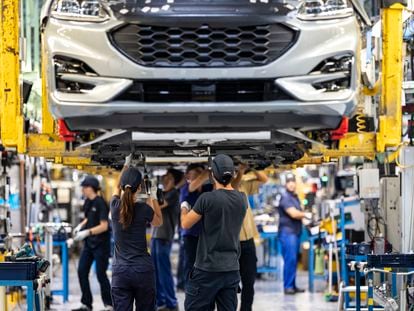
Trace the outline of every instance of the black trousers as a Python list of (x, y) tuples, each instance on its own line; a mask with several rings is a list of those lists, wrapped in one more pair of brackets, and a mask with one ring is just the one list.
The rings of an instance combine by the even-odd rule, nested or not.
[(189, 275), (194, 266), (196, 258), (198, 242), (199, 237), (192, 236), (188, 235), (190, 236), (185, 236), (183, 237), (184, 247), (185, 260), (184, 269), (185, 283), (187, 283)]
[(110, 253), (110, 247), (109, 242), (94, 248), (90, 248), (86, 243), (82, 251), (79, 262), (78, 270), (78, 274), (82, 295), (81, 302), (92, 309), (93, 300), (89, 280), (89, 273), (94, 260), (96, 263), (96, 272), (101, 291), (101, 295), (104, 305), (112, 306), (110, 283), (106, 274), (108, 266)]
[(216, 305), (218, 311), (237, 311), (237, 292), (240, 279), (239, 271), (221, 272), (210, 272), (204, 271), (194, 268), (191, 272), (186, 286), (185, 309), (187, 311), (207, 311), (214, 310), (214, 305)]
[(132, 311), (134, 303), (135, 301), (136, 309), (138, 311), (154, 311), (156, 303), (156, 294), (155, 275), (154, 271), (141, 272), (138, 266), (113, 266), (112, 285), (112, 292), (113, 306), (115, 311)]
[(183, 237), (181, 236), (180, 235), (179, 254), (178, 264), (177, 271), (177, 281), (176, 288), (184, 291), (186, 279), (185, 268), (185, 253)]
[(254, 287), (257, 271), (257, 263), (256, 250), (255, 246), (254, 239), (252, 239), (245, 241), (241, 241), (241, 254), (239, 259), (241, 280), (242, 287), (241, 296), (241, 307), (240, 311), (251, 311), (253, 303), (254, 295)]

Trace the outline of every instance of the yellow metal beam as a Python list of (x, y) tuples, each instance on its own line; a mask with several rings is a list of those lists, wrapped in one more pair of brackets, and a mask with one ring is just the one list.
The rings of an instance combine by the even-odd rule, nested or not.
[[(61, 141), (57, 135), (49, 134), (27, 134), (28, 155), (35, 157), (44, 157), (50, 159), (56, 160), (61, 163), (65, 161), (64, 159), (67, 158), (66, 162), (70, 162), (74, 165), (85, 165), (85, 163), (90, 164), (90, 158), (92, 155), (92, 151), (88, 148), (80, 148), (74, 151), (70, 151), (66, 150), (66, 146), (64, 141)], [(75, 158), (79, 159), (79, 163), (75, 163)], [(89, 159), (86, 163), (84, 159)]]
[(42, 49), (41, 55), (42, 63), (41, 75), (42, 79), (42, 134), (54, 134), (56, 129), (55, 122), (49, 110), (48, 104), (47, 77), (47, 72), (46, 70), (49, 57), (47, 57), (46, 51), (44, 43), (44, 36), (43, 33), (41, 37), (42, 43), (41, 45)]
[(402, 105), (401, 100), (403, 76), (403, 64), (402, 60), (403, 54), (403, 28), (402, 15), (404, 8), (403, 4), (396, 3), (387, 8), (382, 9), (381, 13), (382, 25), (382, 81), (379, 124), (379, 131), (377, 134), (377, 152), (384, 152), (387, 147), (393, 147), (397, 146), (401, 143), (402, 127)]
[(1, 32), (0, 41), (0, 119), (1, 143), (7, 147), (16, 148), (21, 153), (26, 151), (26, 147), (24, 133), (24, 121), (20, 96), (20, 76), (19, 53), (19, 1), (13, 0), (0, 0), (0, 28)]
[(302, 166), (308, 164), (320, 164), (329, 162), (333, 159), (337, 159), (341, 157), (352, 156), (360, 156), (372, 160), (376, 158), (376, 133), (367, 132), (365, 133), (347, 133), (344, 138), (339, 141), (338, 148), (334, 149), (322, 148), (319, 147), (310, 149), (304, 157), (294, 163), (297, 166)]
[(375, 145), (376, 134), (368, 132), (366, 133), (347, 133), (345, 137), (339, 141), (339, 145), (337, 149), (319, 148), (314, 148), (308, 151), (308, 155), (311, 156), (316, 157), (337, 158), (347, 156), (360, 156), (365, 157), (370, 159), (374, 159), (376, 154)]

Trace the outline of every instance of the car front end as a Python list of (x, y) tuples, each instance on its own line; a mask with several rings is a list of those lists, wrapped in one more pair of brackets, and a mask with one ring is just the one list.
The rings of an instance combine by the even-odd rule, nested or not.
[(351, 6), (343, 1), (305, 1), (297, 8), (291, 5), (270, 0), (235, 0), (217, 1), (169, 0), (136, 1), (56, 0), (46, 4), (44, 30), (48, 77), (48, 92), (50, 109), (57, 119), (63, 119), (70, 130), (117, 129), (161, 131), (169, 130), (182, 131), (226, 130), (230, 131), (292, 128), (300, 130), (336, 129), (344, 116), (351, 116), (357, 104), (359, 89), (359, 63), (360, 26)]

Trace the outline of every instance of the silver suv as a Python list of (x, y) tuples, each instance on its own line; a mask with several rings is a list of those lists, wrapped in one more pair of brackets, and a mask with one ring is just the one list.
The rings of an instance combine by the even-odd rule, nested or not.
[(351, 116), (357, 104), (359, 81), (359, 54), (361, 35), (361, 23), (354, 6), (347, 0), (307, 0), (295, 6), (282, 1), (266, 0), (50, 0), (45, 3), (43, 21), (48, 67), (48, 92), (50, 108), (55, 117), (64, 121), (71, 131), (89, 131), (99, 129), (118, 129), (146, 131), (213, 131), (251, 131), (289, 129), (304, 131), (336, 129), (343, 117)]

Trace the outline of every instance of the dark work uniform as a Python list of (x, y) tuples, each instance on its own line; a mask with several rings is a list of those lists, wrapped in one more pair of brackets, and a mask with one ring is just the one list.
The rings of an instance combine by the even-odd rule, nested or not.
[(216, 303), (218, 311), (235, 311), (237, 308), (237, 291), (240, 280), (239, 267), (240, 245), (239, 237), (242, 224), (247, 208), (247, 201), (244, 195), (237, 191), (217, 190), (212, 192), (202, 194), (197, 201), (193, 209), (198, 214), (202, 216), (201, 221), (202, 225), (198, 244), (195, 267), (190, 274), (186, 287), (185, 310), (194, 311), (201, 310), (199, 311), (213, 310)]
[[(82, 295), (81, 302), (88, 307), (92, 308), (93, 299), (88, 276), (92, 265), (95, 260), (96, 263), (96, 272), (101, 291), (101, 296), (104, 304), (108, 306), (112, 306), (111, 294), (110, 289), (110, 284), (106, 272), (108, 266), (110, 254), (110, 235), (109, 230), (105, 232), (97, 235), (88, 236), (85, 240), (85, 244), (80, 257), (78, 269), (78, 274)], [(109, 209), (102, 197), (98, 196), (93, 200), (86, 199), (84, 206), (85, 216), (87, 220), (84, 230), (88, 230), (99, 225), (101, 221), (108, 221)]]
[[(184, 267), (185, 283), (187, 282), (188, 276), (195, 263), (197, 251), (198, 242), (200, 233), (202, 229), (202, 222), (200, 221), (191, 228), (189, 229), (182, 229), (181, 234), (183, 238), (185, 259), (184, 262)], [(188, 202), (190, 206), (194, 207), (197, 201), (201, 194), (207, 192), (211, 192), (214, 188), (212, 184), (206, 184), (202, 186), (201, 191), (188, 192), (188, 184), (187, 187), (187, 193), (182, 200)]]
[(291, 192), (287, 191), (282, 196), (279, 205), (279, 212), (280, 216), (279, 221), (279, 238), (281, 242), (284, 262), (284, 270), (283, 274), (284, 280), (284, 289), (295, 289), (296, 270), (298, 261), (298, 255), (300, 244), (300, 237), (302, 226), (301, 220), (297, 220), (292, 218), (286, 213), (286, 209), (293, 207), (299, 210), (301, 210), (300, 202), (298, 196), (294, 193)]
[(177, 226), (180, 213), (179, 198), (179, 191), (175, 189), (164, 193), (164, 198), (168, 206), (162, 209), (163, 223), (160, 227), (154, 228), (152, 236), (151, 252), (155, 267), (157, 292), (157, 306), (160, 307), (165, 306), (170, 309), (176, 308), (177, 304), (177, 299), (175, 293), (175, 289), (170, 258), (172, 246), (175, 230)]
[(121, 199), (117, 196), (113, 196), (110, 206), (113, 224), (113, 229), (115, 246), (115, 250), (113, 262), (112, 287), (112, 295), (114, 306), (114, 310), (125, 311), (133, 310), (134, 300), (136, 305), (136, 310), (143, 311), (154, 311), (156, 293), (154, 267), (147, 248), (146, 231), (147, 225), (152, 222), (154, 215), (153, 209), (145, 203), (135, 203), (134, 218), (129, 228), (123, 229), (120, 223), (120, 205)]

